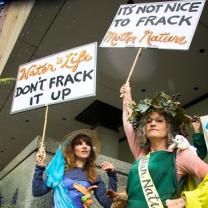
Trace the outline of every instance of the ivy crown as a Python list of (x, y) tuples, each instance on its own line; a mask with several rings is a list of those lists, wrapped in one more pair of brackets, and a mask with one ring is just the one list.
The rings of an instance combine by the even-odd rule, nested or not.
[(131, 124), (132, 124), (134, 128), (137, 128), (141, 119), (142, 118), (148, 113), (155, 110), (166, 114), (172, 119), (173, 119), (174, 123), (178, 124), (179, 128), (189, 121), (187, 117), (185, 116), (185, 112), (183, 108), (181, 106), (179, 101), (178, 100), (179, 94), (177, 95), (172, 96), (172, 97), (163, 92), (157, 92), (155, 97), (152, 99), (147, 98), (139, 101), (138, 104), (132, 102), (129, 107), (132, 109), (132, 113), (129, 117), (129, 120)]

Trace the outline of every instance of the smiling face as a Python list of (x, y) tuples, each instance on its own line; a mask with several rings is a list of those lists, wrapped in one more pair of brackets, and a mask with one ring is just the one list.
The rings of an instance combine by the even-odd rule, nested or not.
[(160, 138), (158, 139), (167, 138), (168, 134), (168, 126), (164, 116), (159, 114), (158, 112), (152, 112), (147, 118), (145, 127), (146, 137), (150, 139), (150, 140)]
[(77, 142), (76, 145), (74, 147), (74, 151), (75, 155), (78, 159), (85, 160), (90, 156), (91, 148), (92, 147), (83, 140), (81, 138), (78, 144)]

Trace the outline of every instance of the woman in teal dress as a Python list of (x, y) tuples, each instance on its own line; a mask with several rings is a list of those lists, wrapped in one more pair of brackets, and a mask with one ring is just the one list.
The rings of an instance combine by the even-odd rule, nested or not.
[[(172, 208), (178, 208), (187, 207), (191, 208), (200, 207), (206, 207), (208, 202), (208, 165), (199, 158), (196, 152), (182, 135), (185, 135), (185, 123), (189, 121), (185, 115), (184, 110), (176, 99), (169, 96), (164, 93), (159, 93), (152, 99), (146, 99), (142, 100), (137, 104), (132, 101), (129, 82), (121, 87), (120, 93), (123, 98), (123, 120), (124, 128), (131, 151), (136, 159), (129, 173), (127, 183), (127, 191), (128, 197), (127, 208), (144, 208), (148, 207), (159, 208), (165, 207)], [(198, 188), (193, 190), (185, 191), (181, 193), (180, 184), (184, 185), (186, 180), (190, 175), (198, 177), (202, 181)], [(184, 143), (176, 144), (176, 149), (168, 148), (172, 146), (176, 137), (182, 138)]]

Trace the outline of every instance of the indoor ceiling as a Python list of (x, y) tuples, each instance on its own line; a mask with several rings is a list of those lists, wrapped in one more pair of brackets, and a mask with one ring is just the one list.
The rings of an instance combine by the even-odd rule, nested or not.
[[(2, 76), (13, 77), (17, 77), (17, 70), (19, 65), (36, 59), (42, 57), (89, 43), (96, 42), (100, 43), (111, 23), (120, 4), (125, 4), (128, 0), (53, 0), (48, 1), (38, 0), (35, 4), (19, 37), (3, 71)], [(181, 93), (181, 104), (186, 105), (204, 97), (208, 97), (207, 77), (208, 73), (207, 69), (208, 63), (208, 2), (206, 2), (189, 51), (145, 49), (136, 66), (135, 71), (131, 80), (131, 84), (134, 98), (138, 99), (154, 95), (158, 91), (163, 90), (171, 94)], [(134, 48), (98, 48), (97, 71), (97, 79), (96, 96), (67, 102), (60, 104), (49, 106), (48, 123), (46, 136), (56, 139), (59, 139), (68, 132), (75, 129), (89, 127), (88, 125), (74, 119), (79, 113), (85, 109), (96, 100), (101, 101), (117, 108), (121, 109), (121, 100), (119, 97), (119, 90), (121, 85), (125, 82), (138, 49)], [(45, 108), (41, 108), (10, 115), (14, 86), (12, 85), (0, 86), (0, 164), (2, 169), (9, 162), (29, 143), (38, 135), (42, 134)], [(134, 1), (137, 3), (146, 1)]]

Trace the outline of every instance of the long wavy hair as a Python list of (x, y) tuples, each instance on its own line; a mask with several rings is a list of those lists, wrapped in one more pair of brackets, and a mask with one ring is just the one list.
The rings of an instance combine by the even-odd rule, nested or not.
[(65, 161), (65, 171), (71, 170), (76, 167), (76, 160), (77, 158), (75, 154), (75, 146), (80, 144), (82, 141), (84, 142), (91, 147), (91, 149), (89, 157), (87, 158), (85, 163), (83, 169), (86, 173), (90, 182), (94, 182), (97, 178), (97, 174), (95, 162), (96, 158), (96, 154), (93, 148), (93, 146), (92, 141), (90, 137), (84, 134), (80, 134), (76, 136), (75, 136), (71, 143), (66, 146), (63, 151), (63, 153)]
[(151, 147), (150, 140), (147, 138), (145, 130), (145, 127), (147, 123), (148, 118), (149, 118), (151, 113), (153, 112), (157, 112), (160, 115), (164, 117), (168, 128), (168, 132), (166, 141), (166, 145), (167, 147), (173, 143), (173, 139), (176, 135), (178, 132), (178, 128), (176, 124), (174, 122), (173, 118), (166, 113), (161, 111), (152, 109), (152, 110), (147, 113), (140, 121), (138, 127), (136, 131), (137, 131), (137, 135), (138, 139), (137, 141), (140, 148), (143, 149), (146, 154), (150, 152), (151, 151)]

